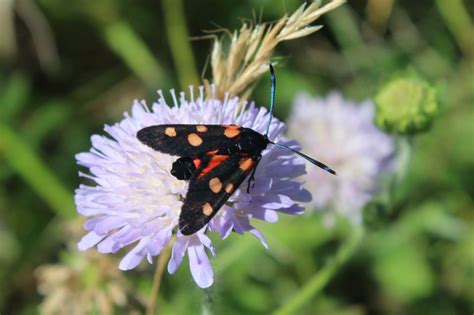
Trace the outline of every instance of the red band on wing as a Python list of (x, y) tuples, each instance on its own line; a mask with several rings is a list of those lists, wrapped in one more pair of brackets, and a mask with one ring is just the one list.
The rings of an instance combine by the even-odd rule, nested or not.
[(195, 159), (193, 159), (193, 163), (196, 169), (198, 169), (201, 163), (201, 160), (197, 158)]
[(219, 165), (224, 161), (229, 158), (229, 155), (215, 155), (210, 159), (209, 163), (201, 172), (198, 176), (198, 178), (200, 178), (204, 176), (208, 173), (213, 169)]

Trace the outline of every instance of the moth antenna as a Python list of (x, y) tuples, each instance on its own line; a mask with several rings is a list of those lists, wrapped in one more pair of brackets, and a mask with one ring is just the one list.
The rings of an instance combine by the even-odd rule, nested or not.
[(308, 161), (317, 166), (321, 168), (331, 174), (336, 175), (336, 172), (328, 166), (323, 163), (316, 160), (299, 151), (293, 149), (287, 146), (277, 143), (271, 142), (270, 140), (270, 143), (278, 147), (289, 150), (304, 158)]
[(269, 63), (270, 72), (271, 84), (271, 90), (270, 97), (271, 95), (270, 109), (269, 114), (270, 112), (270, 116), (266, 132), (265, 136), (268, 136), (269, 131), (273, 115), (273, 109), (275, 101), (276, 87), (276, 79), (274, 69), (271, 63)]
[[(270, 115), (268, 124), (265, 136), (268, 140), (268, 135), (273, 115), (273, 110), (275, 102), (276, 88), (276, 78), (275, 74), (274, 69), (271, 63), (269, 63), (270, 74), (271, 82), (271, 90), (270, 97), (271, 95), (270, 110)], [(291, 151), (304, 158), (308, 161), (317, 166), (330, 173), (331, 174), (336, 175), (335, 171), (323, 163), (316, 160), (299, 151), (293, 149), (287, 146), (277, 143), (269, 141), (269, 143), (281, 148)]]

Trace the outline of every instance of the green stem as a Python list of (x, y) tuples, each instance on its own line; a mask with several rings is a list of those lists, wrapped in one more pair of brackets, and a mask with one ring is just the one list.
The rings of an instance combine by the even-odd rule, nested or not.
[(151, 89), (155, 89), (158, 84), (163, 81), (163, 72), (161, 67), (149, 49), (143, 41), (127, 23), (119, 21), (111, 24), (106, 27), (104, 36), (109, 46), (140, 79)]
[(196, 67), (189, 39), (189, 35), (187, 31), (186, 22), (182, 0), (163, 0), (162, 3), (168, 40), (175, 65), (177, 69), (179, 82), (182, 89), (186, 89), (191, 84), (195, 85), (199, 83), (199, 77), (196, 71)]
[(59, 215), (65, 218), (71, 218), (75, 216), (75, 208), (72, 195), (68, 190), (41, 159), (22, 138), (5, 125), (0, 123), (0, 152), (5, 158), (10, 167), (20, 175), (33, 189), (38, 195), (42, 197), (51, 208)]
[(150, 294), (150, 298), (147, 306), (146, 315), (154, 315), (156, 308), (156, 303), (158, 296), (165, 268), (171, 253), (171, 251), (175, 238), (173, 237), (169, 242), (165, 249), (160, 253), (154, 275), (152, 289)]
[(440, 14), (444, 19), (447, 26), (454, 35), (459, 46), (463, 52), (467, 57), (474, 58), (474, 27), (468, 13), (469, 11), (465, 6), (462, 0), (453, 0), (449, 1), (443, 0), (435, 0)]
[(205, 315), (211, 315), (214, 313), (213, 310), (213, 301), (214, 299), (212, 286), (211, 288), (203, 289), (203, 294), (202, 313), (200, 314)]
[(358, 247), (363, 235), (363, 229), (361, 226), (357, 226), (344, 244), (340, 247), (333, 260), (327, 264), (308, 281), (288, 302), (273, 313), (275, 315), (293, 314), (305, 304), (309, 302), (313, 298), (323, 289), (349, 259)]

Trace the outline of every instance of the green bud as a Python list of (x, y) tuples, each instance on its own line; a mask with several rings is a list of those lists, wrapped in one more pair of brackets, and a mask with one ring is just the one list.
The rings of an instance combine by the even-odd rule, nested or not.
[(412, 76), (393, 79), (383, 86), (376, 96), (375, 101), (377, 111), (375, 119), (377, 125), (382, 129), (388, 132), (400, 134), (414, 134), (428, 129), (432, 122), (438, 111), (438, 106), (436, 98), (436, 90), (427, 83), (417, 77), (412, 75)]

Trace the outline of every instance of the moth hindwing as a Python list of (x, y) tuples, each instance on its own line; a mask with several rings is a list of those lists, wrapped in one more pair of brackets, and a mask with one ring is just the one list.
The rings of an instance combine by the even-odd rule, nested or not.
[(179, 220), (179, 226), (180, 230), (183, 234), (188, 235), (195, 233), (208, 223), (214, 216), (255, 167), (259, 157), (248, 156), (241, 154), (226, 155), (210, 154), (205, 154), (201, 159), (201, 163), (190, 179), (188, 191), (183, 204)]

